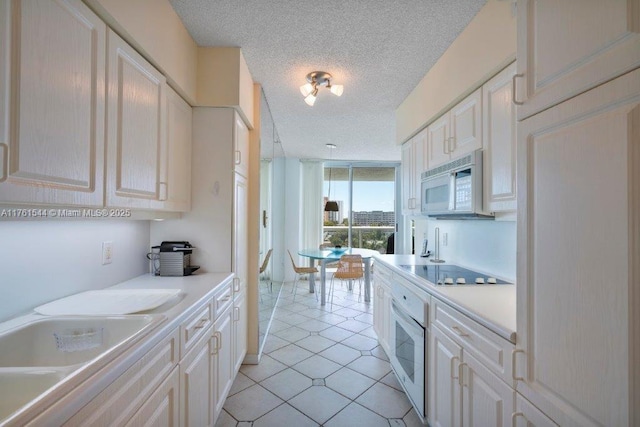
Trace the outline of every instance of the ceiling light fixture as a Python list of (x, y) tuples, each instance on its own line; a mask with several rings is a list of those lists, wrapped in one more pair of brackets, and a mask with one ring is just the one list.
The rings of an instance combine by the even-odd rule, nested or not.
[[(330, 164), (329, 169), (329, 181), (327, 201), (324, 208), (324, 212), (339, 212), (339, 206), (337, 202), (330, 200), (331, 178), (332, 168)], [(329, 159), (331, 159), (331, 154), (333, 149), (338, 147), (334, 144), (325, 144), (329, 150)]]
[(318, 87), (327, 87), (335, 96), (341, 96), (344, 90), (343, 85), (332, 85), (330, 81), (334, 78), (329, 73), (322, 71), (315, 71), (310, 73), (306, 77), (307, 83), (300, 87), (300, 91), (303, 96), (306, 103), (310, 106), (314, 105), (318, 92)]

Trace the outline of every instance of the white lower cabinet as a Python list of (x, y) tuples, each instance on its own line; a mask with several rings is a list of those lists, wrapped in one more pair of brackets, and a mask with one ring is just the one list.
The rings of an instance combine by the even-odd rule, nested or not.
[(206, 427), (214, 425), (214, 415), (212, 403), (214, 399), (215, 369), (214, 363), (215, 341), (215, 335), (210, 327), (198, 342), (180, 362), (181, 422), (181, 426)]
[(391, 291), (391, 279), (392, 275), (391, 271), (380, 265), (377, 265), (374, 280), (373, 325), (374, 330), (378, 337), (378, 342), (388, 355), (390, 351), (390, 341)]
[(233, 383), (235, 373), (233, 367), (233, 340), (232, 336), (233, 328), (233, 311), (230, 305), (218, 318), (214, 324), (214, 328), (213, 336), (215, 339), (215, 348), (213, 349), (214, 361), (214, 372), (212, 384), (214, 388), (214, 421), (218, 418), (230, 389)]
[(180, 378), (180, 372), (178, 367), (175, 367), (171, 373), (153, 393), (131, 419), (127, 422), (126, 427), (168, 427), (179, 426)]
[(457, 344), (438, 328), (432, 325), (429, 346), (429, 385), (428, 394), (429, 398), (428, 407), (428, 416), (429, 424), (433, 427), (452, 427), (461, 425), (461, 399), (460, 384), (458, 374), (458, 367), (462, 358), (462, 347)]
[(247, 351), (247, 326), (248, 318), (246, 292), (242, 292), (234, 298), (233, 315), (233, 347), (234, 353), (233, 358), (234, 366), (233, 373), (237, 373), (241, 366)]
[(515, 411), (512, 415), (512, 427), (558, 427), (554, 422), (531, 403), (518, 393), (516, 392)]

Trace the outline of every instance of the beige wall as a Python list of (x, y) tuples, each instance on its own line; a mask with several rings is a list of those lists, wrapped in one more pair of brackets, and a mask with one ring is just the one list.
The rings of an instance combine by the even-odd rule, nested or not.
[(190, 103), (194, 102), (196, 98), (196, 82), (197, 46), (187, 31), (182, 22), (171, 6), (168, 0), (84, 0), (103, 20), (133, 46), (166, 76), (172, 87)]
[(510, 1), (489, 0), (416, 87), (396, 110), (396, 143), (401, 144), (466, 96), (515, 59), (516, 47), (516, 19), (512, 12), (512, 5)]
[(196, 102), (198, 106), (227, 107), (239, 107), (238, 111), (249, 128), (253, 129), (254, 119), (254, 112), (253, 81), (240, 48), (234, 47), (199, 47), (198, 52), (197, 81), (198, 90)]

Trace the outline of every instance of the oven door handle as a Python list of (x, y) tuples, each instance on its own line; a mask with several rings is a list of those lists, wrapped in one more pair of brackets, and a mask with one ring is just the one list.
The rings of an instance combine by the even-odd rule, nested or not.
[(424, 330), (418, 323), (402, 310), (394, 300), (392, 300), (392, 313), (405, 323), (415, 334), (424, 337)]

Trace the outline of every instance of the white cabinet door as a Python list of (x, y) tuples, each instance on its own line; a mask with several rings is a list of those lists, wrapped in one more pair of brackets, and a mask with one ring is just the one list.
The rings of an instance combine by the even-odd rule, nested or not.
[(166, 379), (158, 387), (142, 406), (127, 423), (125, 427), (176, 427), (180, 425), (179, 408), (180, 395), (179, 391), (180, 385), (180, 375), (179, 368), (176, 367)]
[(108, 45), (108, 70), (109, 92), (108, 96), (107, 161), (107, 189), (106, 202), (107, 206), (134, 207), (152, 209), (162, 209), (164, 201), (160, 196), (160, 183), (166, 183), (166, 134), (165, 117), (166, 87), (165, 78), (130, 46), (113, 32), (109, 30)]
[(515, 411), (512, 415), (512, 427), (557, 427), (557, 425), (537, 408), (518, 393), (516, 393)]
[(428, 417), (430, 425), (434, 427), (459, 427), (461, 423), (461, 392), (459, 376), (459, 367), (462, 357), (462, 348), (437, 327), (433, 325), (431, 329), (429, 371), (430, 377), (427, 383), (429, 387), (428, 392), (429, 404)]
[(0, 202), (103, 206), (105, 97), (105, 69), (106, 25), (79, 0), (44, 1), (3, 1), (0, 7), (1, 32), (0, 45)]
[(233, 314), (233, 345), (234, 353), (233, 357), (234, 365), (233, 374), (237, 373), (241, 366), (247, 351), (247, 305), (246, 292), (242, 292), (234, 301)]
[(484, 206), (487, 211), (494, 212), (515, 211), (517, 206), (516, 199), (516, 132), (515, 105), (512, 101), (512, 76), (516, 73), (515, 62), (502, 71), (483, 86), (483, 134), (484, 156), (483, 172), (484, 176)]
[(191, 178), (192, 112), (191, 106), (184, 101), (175, 91), (167, 87), (167, 113), (166, 117), (168, 153), (166, 160), (167, 182), (160, 182), (160, 199), (165, 199), (164, 210), (186, 212), (190, 210), (191, 200)]
[(233, 251), (232, 270), (235, 275), (234, 288), (234, 294), (241, 292), (246, 292), (247, 286), (248, 265), (247, 262), (248, 240), (248, 229), (247, 225), (248, 215), (248, 183), (246, 178), (238, 173), (234, 173), (234, 202), (233, 215), (234, 219), (233, 224)]
[(511, 427), (512, 416), (514, 408), (515, 391), (473, 357), (465, 352), (463, 356), (463, 366), (460, 370), (462, 376), (462, 414), (463, 426), (474, 427)]
[(414, 177), (415, 175), (415, 161), (415, 147), (412, 139), (403, 144), (401, 150), (401, 178), (402, 206), (402, 214), (409, 215), (413, 213), (417, 206), (414, 187), (415, 183)]
[(640, 66), (640, 0), (565, 0), (560, 2), (553, 0), (517, 0), (517, 24), (518, 38), (517, 51), (518, 73), (523, 76), (518, 86), (517, 97), (525, 103), (517, 108), (518, 120), (523, 119), (610, 80)]
[(448, 149), (451, 159), (457, 158), (476, 150), (482, 148), (482, 89), (480, 88), (474, 92), (450, 110), (450, 122), (451, 136), (448, 140)]
[(450, 158), (449, 139), (450, 125), (449, 114), (447, 113), (432, 123), (427, 129), (428, 140), (427, 145), (428, 150), (426, 158), (427, 157), (428, 168), (431, 169), (442, 164), (447, 162)]
[(518, 126), (518, 229), (517, 346), (523, 353), (517, 355), (517, 391), (561, 426), (623, 426), (637, 424), (638, 405), (629, 399), (634, 378), (640, 378), (640, 366), (632, 360), (638, 334), (630, 326), (638, 324), (638, 277), (640, 270), (638, 238), (640, 193), (640, 74), (639, 69), (523, 121)]
[(249, 143), (250, 141), (248, 129), (241, 117), (237, 112), (234, 112), (234, 170), (246, 177), (248, 177), (249, 159)]
[(210, 328), (207, 333), (181, 361), (180, 366), (180, 380), (181, 406), (180, 411), (181, 425), (186, 427), (215, 426), (214, 413), (215, 383), (214, 360), (214, 349), (213, 340)]
[(218, 418), (234, 379), (233, 345), (232, 332), (233, 327), (232, 316), (233, 311), (230, 306), (224, 313), (220, 315), (214, 324), (214, 334), (216, 345), (214, 352), (214, 362), (215, 370), (213, 378), (213, 386), (215, 390), (213, 402), (214, 412), (214, 421)]

